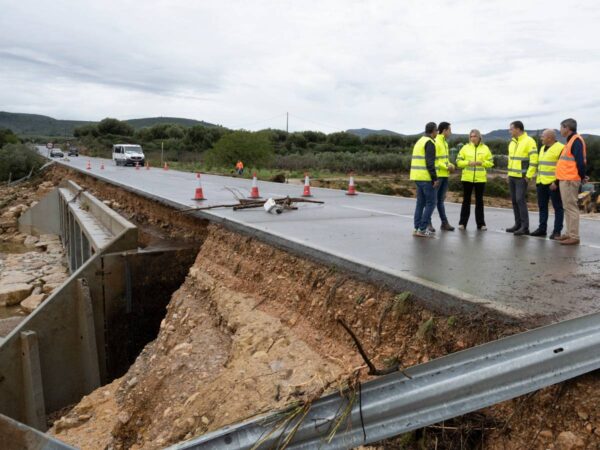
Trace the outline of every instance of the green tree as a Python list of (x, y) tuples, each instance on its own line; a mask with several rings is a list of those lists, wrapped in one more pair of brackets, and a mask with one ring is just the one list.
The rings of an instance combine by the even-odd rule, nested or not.
[(120, 121), (118, 119), (110, 118), (105, 118), (97, 124), (98, 132), (102, 135), (108, 135), (108, 134), (124, 136), (133, 136), (134, 132), (134, 128), (126, 122)]
[(219, 127), (209, 127), (198, 125), (189, 128), (185, 131), (184, 144), (189, 150), (196, 151), (202, 151), (210, 149), (227, 131), (225, 128)]
[(13, 180), (21, 178), (27, 175), (31, 170), (39, 168), (43, 163), (43, 159), (34, 149), (22, 144), (5, 144), (0, 150), (0, 181), (8, 180), (10, 176)]
[(98, 126), (94, 124), (88, 124), (90, 125), (85, 125), (78, 127), (75, 128), (73, 132), (75, 138), (76, 137), (82, 137), (87, 136), (98, 137), (99, 135)]
[(242, 160), (246, 166), (251, 166), (259, 168), (267, 165), (273, 160), (274, 154), (274, 149), (273, 144), (267, 133), (254, 133), (247, 131), (236, 131), (225, 135), (206, 153), (205, 161), (210, 166), (215, 167), (219, 166), (223, 167), (234, 166), (238, 160)]
[(0, 148), (6, 144), (16, 144), (20, 142), (19, 138), (10, 129), (6, 128), (0, 128)]
[(327, 136), (327, 142), (334, 145), (345, 146), (361, 146), (361, 138), (353, 134), (345, 132), (335, 132), (337, 133), (332, 133)]

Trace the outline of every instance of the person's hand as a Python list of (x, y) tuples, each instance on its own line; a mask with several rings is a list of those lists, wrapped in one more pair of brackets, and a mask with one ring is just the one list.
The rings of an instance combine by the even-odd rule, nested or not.
[(453, 172), (455, 170), (455, 166), (451, 163), (450, 164), (449, 162), (448, 167), (449, 172)]
[(474, 161), (470, 161), (469, 164), (469, 166), (476, 166), (476, 162)]
[(439, 187), (440, 183), (440, 182), (441, 181), (437, 180), (433, 182), (433, 187), (435, 188)]
[(477, 161), (476, 164), (476, 166), (482, 166), (483, 162), (481, 161)]
[(557, 185), (555, 183), (551, 183), (550, 186), (550, 190), (555, 191), (558, 189)]
[(525, 177), (524, 178), (525, 182), (527, 183), (531, 180), (529, 178)]

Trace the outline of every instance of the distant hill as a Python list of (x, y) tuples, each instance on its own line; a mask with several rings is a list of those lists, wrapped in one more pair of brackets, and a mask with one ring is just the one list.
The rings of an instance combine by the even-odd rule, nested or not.
[(395, 136), (405, 136), (401, 134), (390, 130), (383, 129), (379, 130), (368, 129), (366, 128), (362, 128), (358, 129), (349, 129), (345, 131), (348, 133), (353, 134), (358, 136), (362, 138), (372, 135)]
[[(483, 135), (483, 140), (491, 140), (496, 139), (508, 141), (512, 138), (511, 137), (510, 132), (506, 129), (500, 129), (489, 132)], [(527, 134), (532, 137), (536, 138), (536, 137), (541, 135), (544, 129), (540, 129), (536, 130), (526, 130)], [(560, 138), (560, 134), (558, 130), (555, 130), (558, 138)]]
[[(98, 123), (93, 121), (59, 120), (48, 116), (32, 114), (18, 113), (13, 113), (0, 111), (0, 128), (9, 128), (16, 134), (22, 136), (72, 136), (75, 128), (80, 126)], [(170, 117), (154, 117), (152, 118), (147, 118), (124, 120), (129, 123), (136, 129), (152, 126), (158, 124), (175, 124), (187, 127), (198, 125), (213, 127), (218, 126), (207, 122), (190, 119)]]
[(32, 114), (16, 113), (12, 113), (0, 111), (0, 127), (4, 128), (8, 128), (18, 135), (22, 135), (30, 136), (34, 135), (53, 136), (72, 136), (74, 128), (90, 123), (85, 121), (65, 120), (57, 120), (47, 116)]
[(203, 121), (199, 121), (194, 119), (179, 118), (173, 117), (155, 117), (151, 118), (131, 119), (125, 121), (130, 124), (136, 129), (147, 127), (159, 124), (176, 124), (185, 127), (190, 127), (200, 125), (208, 127), (215, 127), (219, 125), (217, 125)]

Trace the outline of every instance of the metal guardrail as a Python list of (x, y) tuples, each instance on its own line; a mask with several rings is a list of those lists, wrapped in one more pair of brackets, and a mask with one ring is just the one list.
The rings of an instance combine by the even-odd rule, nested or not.
[(50, 436), (1, 414), (0, 415), (0, 448), (7, 450), (14, 449), (56, 450), (76, 450), (76, 448), (66, 444)]
[(456, 353), (405, 370), (412, 379), (407, 379), (400, 372), (365, 383), (358, 392), (347, 392), (345, 398), (336, 393), (315, 401), (308, 411), (294, 417), (288, 412), (266, 415), (207, 434), (195, 439), (170, 447), (170, 450), (201, 449), (237, 450), (255, 448), (277, 448), (288, 437), (287, 449), (344, 449), (375, 442), (467, 413), (549, 386), (600, 368), (600, 312), (516, 335)]

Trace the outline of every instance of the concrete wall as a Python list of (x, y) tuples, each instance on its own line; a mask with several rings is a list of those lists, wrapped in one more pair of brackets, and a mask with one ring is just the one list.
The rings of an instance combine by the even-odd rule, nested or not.
[[(85, 263), (37, 309), (9, 334), (0, 346), (0, 413), (33, 426), (40, 425), (31, 422), (32, 410), (39, 405), (28, 403), (24, 374), (26, 361), (22, 351), (22, 332), (31, 331), (36, 335), (39, 357), (39, 368), (42, 385), (44, 409), (48, 413), (80, 400), (82, 396), (94, 389), (106, 378), (104, 327), (104, 304), (113, 302), (115, 297), (121, 302), (122, 292), (110, 291), (105, 295), (103, 291), (103, 274), (107, 268), (103, 266), (102, 254), (123, 251), (137, 247), (137, 229), (132, 229), (115, 238), (112, 244), (101, 253), (94, 255)], [(88, 309), (81, 288), (81, 279), (86, 280), (89, 290), (90, 304)], [(96, 348), (95, 355), (90, 355), (90, 342), (95, 342)], [(100, 373), (93, 374), (94, 368)]]
[(19, 219), (19, 231), (25, 233), (33, 235), (50, 234), (60, 235), (60, 216), (57, 212), (59, 207), (58, 198), (58, 189), (54, 189), (34, 206), (23, 213)]

